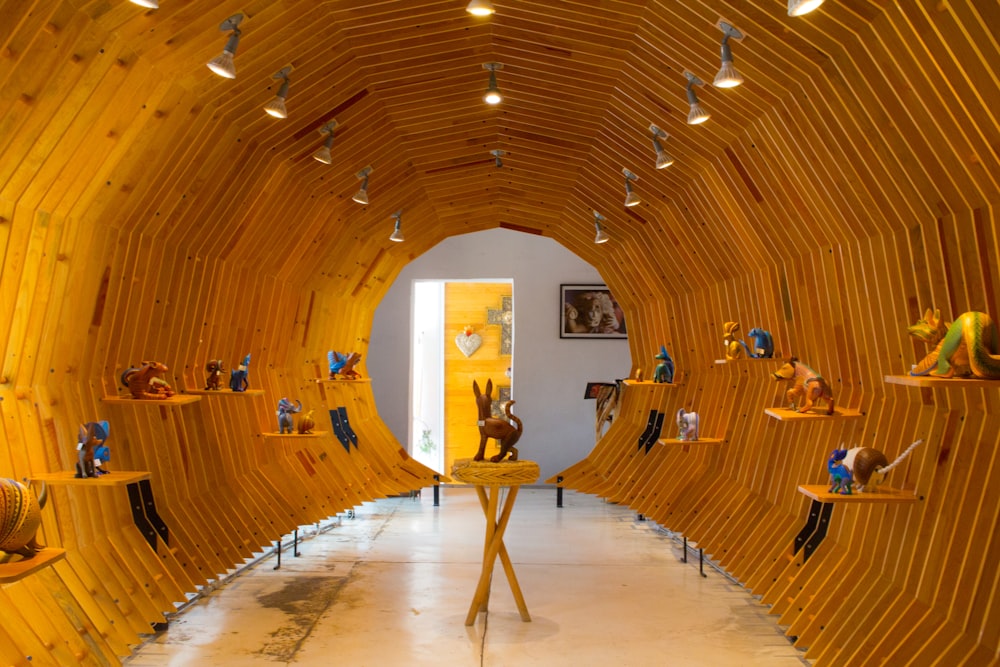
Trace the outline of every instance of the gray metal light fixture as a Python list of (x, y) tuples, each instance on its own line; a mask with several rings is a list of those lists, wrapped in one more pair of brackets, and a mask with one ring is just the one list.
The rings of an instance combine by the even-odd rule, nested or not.
[(687, 87), (687, 96), (690, 107), (687, 123), (692, 125), (703, 123), (709, 119), (710, 114), (700, 106), (694, 87), (704, 85), (703, 81), (692, 73), (685, 71), (685, 75), (688, 80)]
[(483, 68), (490, 71), (489, 85), (484, 95), (484, 101), (491, 105), (495, 105), (501, 102), (503, 98), (497, 84), (496, 71), (503, 68), (503, 64), (496, 62), (483, 63)]
[(488, 16), (496, 12), (491, 0), (470, 0), (466, 8), (467, 12), (475, 16)]
[(313, 158), (320, 162), (328, 165), (332, 163), (331, 149), (334, 137), (333, 132), (337, 125), (337, 120), (331, 120), (318, 131), (322, 134), (328, 134), (322, 147), (317, 152), (313, 154)]
[(369, 202), (367, 189), (369, 176), (372, 171), (372, 166), (366, 166), (356, 174), (356, 178), (362, 181), (360, 189), (352, 198), (353, 201), (362, 204), (367, 205)]
[(788, 16), (801, 16), (814, 10), (820, 6), (825, 0), (788, 0)]
[(207, 63), (210, 70), (222, 77), (232, 79), (236, 76), (234, 61), (234, 56), (237, 49), (241, 32), (238, 27), (243, 18), (243, 14), (235, 14), (221, 23), (219, 29), (224, 32), (228, 31), (232, 32), (222, 53)]
[(594, 243), (597, 244), (602, 244), (607, 242), (610, 238), (604, 231), (601, 224), (602, 221), (606, 221), (605, 217), (595, 210), (592, 210), (596, 232)]
[(655, 165), (657, 169), (662, 169), (674, 164), (674, 158), (667, 153), (663, 148), (660, 139), (666, 140), (669, 136), (666, 132), (654, 124), (652, 124), (648, 127), (652, 134), (653, 147), (656, 152), (656, 161)]
[(727, 22), (720, 20), (717, 25), (724, 34), (721, 47), (721, 67), (714, 80), (713, 85), (720, 88), (730, 88), (738, 86), (743, 83), (743, 78), (734, 67), (732, 52), (729, 42), (731, 38), (739, 41), (743, 39), (743, 33)]
[(394, 230), (389, 238), (391, 241), (398, 242), (402, 242), (405, 240), (402, 232), (401, 231), (401, 210), (395, 213), (391, 216), (395, 221)]
[(638, 180), (639, 177), (625, 167), (622, 171), (625, 177), (625, 183), (626, 197), (624, 201), (624, 206), (629, 207), (633, 207), (642, 202), (638, 195), (633, 192), (632, 186), (632, 182)]
[(502, 149), (495, 149), (489, 152), (495, 159), (495, 166), (502, 169), (503, 165), (501, 158), (505, 153)]
[(263, 107), (266, 113), (273, 117), (282, 119), (287, 118), (287, 111), (285, 102), (287, 98), (289, 85), (289, 74), (292, 69), (292, 65), (288, 65), (280, 70), (271, 77), (274, 79), (282, 79), (282, 83), (276, 96)]

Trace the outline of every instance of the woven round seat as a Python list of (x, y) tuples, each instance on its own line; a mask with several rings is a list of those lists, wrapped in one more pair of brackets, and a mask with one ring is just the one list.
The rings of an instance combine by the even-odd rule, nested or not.
[(457, 481), (484, 486), (513, 486), (533, 483), (539, 478), (540, 472), (538, 464), (532, 461), (503, 461), (495, 463), (487, 461), (475, 461), (471, 459), (459, 459), (454, 462), (452, 469), (452, 478)]

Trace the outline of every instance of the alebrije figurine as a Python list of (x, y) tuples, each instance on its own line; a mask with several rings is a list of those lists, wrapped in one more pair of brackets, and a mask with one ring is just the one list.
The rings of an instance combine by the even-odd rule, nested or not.
[(174, 392), (170, 386), (162, 377), (168, 369), (165, 365), (159, 362), (144, 361), (137, 367), (130, 367), (123, 372), (120, 379), (123, 385), (128, 388), (134, 399), (157, 400), (164, 400), (173, 396)]
[[(777, 380), (793, 381), (793, 385), (786, 393), (786, 397), (793, 411), (804, 413), (809, 411), (817, 400), (822, 399), (828, 403), (826, 414), (831, 416), (834, 412), (834, 400), (830, 386), (818, 373), (806, 365), (798, 361), (797, 357), (791, 357), (788, 362), (771, 375)], [(797, 407), (796, 401), (801, 396), (804, 401), (801, 407)]]
[(736, 322), (726, 322), (724, 325), (724, 342), (726, 349), (726, 360), (736, 360), (751, 356), (749, 348), (743, 340), (736, 338), (736, 333), (740, 330), (740, 325)]
[(674, 363), (667, 351), (665, 346), (661, 346), (660, 351), (654, 358), (661, 361), (655, 368), (653, 381), (656, 383), (672, 383), (674, 375)]
[(751, 351), (751, 356), (755, 358), (773, 358), (774, 354), (774, 347), (772, 335), (769, 331), (755, 327), (748, 331), (747, 336), (752, 339), (753, 343)]
[(244, 392), (249, 388), (248, 375), (248, 371), (251, 355), (247, 354), (244, 358), (241, 364), (238, 365), (236, 369), (231, 370), (230, 383), (230, 387), (233, 392)]
[(492, 416), (492, 380), (488, 379), (486, 384), (485, 393), (481, 391), (476, 380), (472, 383), (478, 414), (478, 424), (480, 436), (480, 443), (474, 461), (484, 461), (487, 441), (492, 438), (497, 440), (500, 446), (500, 453), (490, 458), (491, 462), (496, 463), (503, 460), (510, 454), (510, 461), (516, 461), (518, 457), (518, 450), (514, 447), (523, 432), (523, 425), (520, 419), (511, 413), (511, 407), (515, 401), (507, 401), (504, 406), (504, 418), (497, 418)]
[(297, 430), (299, 434), (309, 434), (315, 426), (314, 416), (314, 410), (310, 410), (309, 412), (299, 418), (297, 426)]
[(78, 433), (78, 460), (76, 464), (75, 478), (95, 478), (106, 472), (101, 467), (107, 447), (103, 444), (109, 434), (109, 426), (107, 421), (89, 422), (80, 426)]
[(844, 460), (847, 454), (848, 450), (842, 449), (836, 449), (832, 451), (827, 463), (827, 469), (830, 475), (831, 486), (829, 490), (830, 493), (839, 493), (842, 495), (851, 495), (852, 491), (853, 479), (851, 471), (844, 464)]
[(276, 413), (278, 417), (279, 429), (279, 433), (285, 434), (286, 432), (290, 434), (294, 432), (294, 419), (292, 415), (301, 411), (302, 407), (301, 402), (296, 399), (295, 402), (298, 405), (294, 405), (286, 398), (282, 398), (278, 404)]
[(990, 316), (982, 312), (970, 311), (962, 314), (952, 323), (946, 323), (941, 319), (940, 310), (927, 310), (923, 318), (906, 329), (909, 334), (933, 346), (933, 350), (911, 369), (910, 375), (947, 378), (956, 377), (974, 377), (982, 379), (1000, 379), (1000, 336)]
[(912, 451), (915, 447), (922, 443), (922, 438), (912, 443), (890, 464), (886, 456), (882, 451), (869, 447), (857, 447), (845, 450), (835, 450), (835, 452), (844, 452), (842, 458), (842, 466), (848, 471), (854, 483), (854, 489), (861, 492), (875, 492), (889, 471), (903, 461)]
[(224, 368), (222, 359), (216, 360), (211, 360), (206, 363), (205, 370), (208, 374), (206, 381), (205, 390), (220, 390), (222, 385), (222, 376)]
[(31, 558), (45, 547), (36, 540), (36, 533), (41, 523), (41, 510), (46, 505), (47, 491), (43, 483), (42, 491), (37, 499), (30, 488), (12, 479), (0, 478), (0, 551)]
[(332, 350), (328, 352), (329, 374), (328, 379), (333, 380), (341, 376), (345, 379), (357, 379), (361, 374), (354, 370), (354, 366), (361, 360), (361, 353), (354, 352), (342, 354)]
[(676, 414), (676, 422), (678, 429), (678, 434), (677, 439), (681, 441), (697, 441), (699, 430), (699, 418), (696, 412), (686, 412), (683, 408), (679, 408)]

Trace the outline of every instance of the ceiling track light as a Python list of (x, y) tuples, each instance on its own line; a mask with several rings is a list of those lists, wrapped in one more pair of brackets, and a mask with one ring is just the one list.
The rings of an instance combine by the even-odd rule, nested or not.
[(694, 87), (695, 86), (703, 86), (704, 82), (692, 73), (685, 71), (685, 75), (688, 81), (687, 86), (687, 98), (690, 106), (690, 110), (687, 119), (687, 123), (693, 125), (700, 124), (706, 121), (710, 118), (710, 114), (700, 106)]
[(236, 75), (234, 63), (234, 58), (238, 45), (241, 32), (238, 27), (243, 18), (243, 14), (235, 14), (221, 23), (219, 29), (224, 32), (232, 31), (222, 54), (208, 62), (207, 66), (216, 74), (225, 78), (234, 79)]
[(744, 37), (743, 33), (727, 22), (720, 20), (716, 25), (724, 34), (721, 46), (721, 67), (714, 80), (713, 85), (720, 88), (732, 88), (743, 84), (743, 78), (737, 71), (733, 63), (733, 58), (729, 40), (741, 41)]
[(495, 149), (489, 152), (495, 158), (495, 166), (498, 168), (503, 168), (503, 163), (501, 157), (506, 154), (503, 150), (499, 149)]
[(322, 147), (317, 152), (313, 154), (313, 158), (321, 163), (329, 165), (332, 161), (331, 149), (334, 137), (333, 132), (337, 125), (337, 120), (331, 120), (318, 131), (322, 134), (328, 134)]
[(402, 232), (401, 231), (401, 210), (394, 213), (391, 217), (395, 220), (394, 229), (388, 240), (395, 242), (402, 242), (405, 240)]
[(624, 201), (624, 206), (629, 207), (633, 207), (642, 202), (638, 195), (633, 192), (632, 183), (633, 182), (638, 180), (638, 176), (626, 168), (623, 168), (622, 171), (625, 177), (625, 185), (626, 197)]
[(801, 16), (814, 10), (823, 4), (824, 0), (788, 0), (788, 16)]
[(490, 62), (488, 63), (483, 63), (483, 68), (490, 71), (489, 85), (484, 95), (484, 101), (490, 105), (494, 105), (498, 104), (502, 101), (503, 97), (497, 85), (496, 71), (503, 68), (503, 64), (496, 62)]
[(470, 0), (465, 10), (470, 14), (482, 17), (491, 15), (495, 13), (495, 8), (490, 0)]
[(606, 221), (605, 217), (595, 210), (593, 210), (592, 213), (594, 217), (594, 222), (596, 231), (596, 235), (594, 241), (595, 244), (602, 244), (607, 242), (610, 238), (604, 231), (601, 224), (602, 221)]
[(158, 0), (129, 0), (134, 4), (145, 8), (152, 9), (159, 9)]
[(674, 158), (667, 153), (663, 148), (660, 139), (666, 140), (670, 136), (666, 132), (654, 124), (650, 124), (649, 129), (652, 134), (652, 140), (654, 149), (656, 153), (656, 161), (655, 165), (657, 169), (662, 169), (671, 166), (674, 162)]
[(352, 198), (352, 200), (363, 205), (367, 205), (369, 202), (367, 189), (369, 176), (373, 170), (371, 166), (366, 166), (356, 174), (356, 178), (362, 181), (360, 189)]
[(286, 100), (288, 95), (289, 83), (289, 75), (293, 66), (289, 65), (280, 70), (271, 77), (274, 79), (281, 79), (282, 83), (276, 96), (263, 107), (266, 113), (273, 117), (282, 119), (287, 118)]

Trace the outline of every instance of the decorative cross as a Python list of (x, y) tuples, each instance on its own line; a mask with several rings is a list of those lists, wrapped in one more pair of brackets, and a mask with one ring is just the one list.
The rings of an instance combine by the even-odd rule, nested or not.
[(512, 309), (512, 296), (502, 296), (502, 302), (501, 309), (487, 309), (487, 323), (493, 325), (497, 324), (501, 326), (501, 338), (500, 355), (512, 355), (512, 324), (513, 320)]

